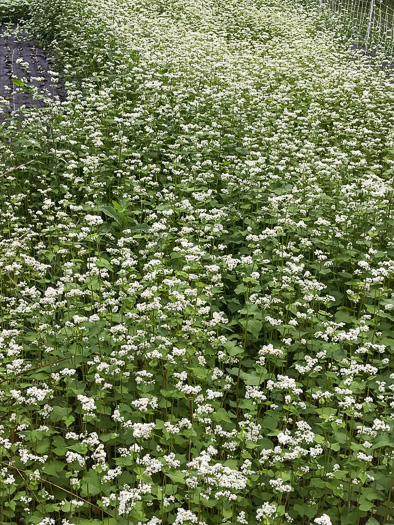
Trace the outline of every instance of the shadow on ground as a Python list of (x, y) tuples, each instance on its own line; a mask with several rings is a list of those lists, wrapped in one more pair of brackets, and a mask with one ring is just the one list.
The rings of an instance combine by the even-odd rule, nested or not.
[(62, 101), (66, 99), (66, 91), (64, 86), (60, 81), (54, 82), (51, 73), (50, 60), (47, 53), (38, 47), (35, 41), (27, 38), (26, 33), (15, 24), (1, 24), (0, 29), (0, 121), (5, 119), (7, 115), (15, 114), (21, 115), (24, 109), (30, 109), (34, 107), (42, 107), (46, 104), (45, 100), (48, 96), (52, 98), (57, 97)]

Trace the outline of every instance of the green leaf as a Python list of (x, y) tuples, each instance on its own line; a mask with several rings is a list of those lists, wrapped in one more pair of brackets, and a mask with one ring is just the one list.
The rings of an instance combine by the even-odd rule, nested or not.
[(45, 438), (36, 443), (36, 450), (38, 454), (44, 454), (49, 451), (50, 445), (51, 443), (49, 438)]
[(179, 259), (185, 256), (183, 255), (185, 254), (178, 252), (171, 252), (170, 258), (173, 260), (174, 259)]
[(261, 424), (262, 428), (262, 429), (273, 430), (277, 428), (278, 424), (278, 419), (271, 416), (268, 416), (264, 418)]
[(101, 483), (97, 473), (91, 469), (88, 473), (83, 476), (81, 486), (81, 496), (85, 498), (89, 496), (95, 496), (101, 492)]
[(54, 460), (53, 460), (44, 464), (43, 469), (43, 471), (49, 475), (54, 476), (55, 476), (65, 468), (65, 462)]
[(119, 466), (130, 466), (135, 464), (135, 459), (134, 459), (130, 456), (120, 456), (122, 457), (115, 458), (115, 463)]
[(234, 290), (237, 295), (244, 294), (242, 293), (246, 292), (247, 288), (243, 283), (240, 283)]
[(11, 79), (14, 84), (18, 87), (23, 87), (25, 85), (24, 82), (18, 79)]
[(178, 492), (178, 488), (177, 485), (167, 484), (166, 484), (164, 488), (166, 496), (167, 495), (173, 495), (177, 493)]
[(317, 414), (319, 414), (321, 419), (329, 420), (331, 416), (333, 416), (337, 414), (337, 409), (329, 407), (326, 407), (322, 408), (316, 409)]
[(341, 522), (340, 520), (341, 525), (354, 525), (354, 509), (348, 509), (347, 507), (343, 507), (340, 511), (341, 517)]
[(212, 415), (212, 419), (217, 422), (231, 422), (231, 419), (228, 411), (223, 408), (220, 408), (216, 410), (215, 411)]
[(336, 322), (345, 323), (350, 323), (354, 321), (355, 319), (349, 312), (348, 310), (341, 309), (336, 312), (335, 317)]
[(301, 517), (305, 517), (305, 516), (311, 519), (316, 515), (318, 509), (318, 505), (311, 505), (307, 503), (299, 503), (301, 504), (296, 504), (294, 505), (294, 509)]
[(97, 262), (96, 260), (96, 266), (105, 268), (109, 270), (110, 271), (114, 270), (113, 269), (112, 265), (109, 262), (109, 261), (104, 258), (100, 258)]
[(263, 380), (262, 374), (261, 374), (257, 372), (252, 372), (246, 373), (248, 372), (241, 371), (240, 374), (241, 379), (243, 380), (246, 385), (251, 386), (257, 386), (261, 384)]
[(208, 375), (211, 371), (202, 367), (190, 367), (190, 371), (193, 372), (194, 376), (199, 379), (204, 380), (206, 379)]
[(66, 417), (65, 416), (64, 421), (67, 427), (69, 427), (75, 420), (74, 416), (70, 415)]
[(111, 206), (103, 206), (102, 208), (102, 212), (106, 215), (110, 217), (115, 220), (118, 224), (120, 224), (120, 220), (118, 215), (115, 209)]
[(385, 496), (383, 493), (372, 487), (362, 488), (362, 496), (366, 499), (370, 501), (377, 500), (381, 500), (382, 502), (385, 498)]
[(346, 443), (347, 439), (346, 433), (342, 432), (339, 431), (334, 433), (335, 440), (339, 443), (342, 444)]
[(228, 348), (228, 350), (227, 351), (230, 356), (234, 356), (239, 355), (243, 353), (244, 353), (244, 349), (240, 347), (236, 346), (235, 346)]
[(385, 433), (380, 434), (377, 440), (372, 447), (372, 449), (376, 449), (385, 447), (389, 447), (394, 448), (394, 441), (387, 432), (383, 432)]
[(168, 477), (175, 483), (179, 484), (183, 484), (185, 480), (185, 473), (183, 473), (179, 471), (173, 471), (175, 472), (170, 472), (166, 473), (167, 477)]
[(69, 407), (54, 406), (52, 411), (50, 415), (50, 421), (55, 422), (64, 421), (71, 413), (72, 409)]
[(56, 448), (52, 448), (52, 450), (56, 455), (61, 456), (65, 455), (65, 454), (68, 449), (68, 448), (64, 440), (61, 436), (57, 436), (53, 438), (53, 446)]
[(250, 333), (257, 339), (261, 330), (264, 324), (260, 321), (255, 319), (251, 319), (247, 318), (249, 319), (243, 319), (239, 320), (239, 322), (243, 327), (246, 331)]
[(374, 503), (373, 503), (366, 499), (362, 497), (360, 497), (359, 502), (359, 509), (362, 511), (368, 511), (375, 507)]
[(282, 195), (289, 194), (292, 192), (293, 188), (294, 187), (290, 184), (286, 184), (282, 185), (271, 190), (277, 195)]
[(150, 227), (148, 224), (142, 223), (136, 223), (135, 226), (131, 227), (130, 230), (134, 232), (135, 231), (142, 231), (146, 232), (149, 231)]
[(326, 482), (319, 478), (312, 478), (310, 482), (310, 486), (320, 488), (325, 488), (326, 486)]

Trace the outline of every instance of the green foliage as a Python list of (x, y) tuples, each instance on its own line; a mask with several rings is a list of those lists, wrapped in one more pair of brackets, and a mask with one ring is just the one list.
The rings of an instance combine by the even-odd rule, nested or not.
[(30, 0), (0, 0), (0, 23), (7, 22), (16, 21), (28, 15)]
[(179, 525), (387, 524), (392, 522), (393, 445), (394, 259), (392, 219), (394, 143), (392, 124), (393, 82), (362, 61), (356, 62), (315, 15), (289, 0), (170, 0), (32, 0), (29, 27), (50, 50), (67, 85), (68, 98), (64, 103), (54, 100), (0, 124), (0, 354), (0, 523), (32, 524)]

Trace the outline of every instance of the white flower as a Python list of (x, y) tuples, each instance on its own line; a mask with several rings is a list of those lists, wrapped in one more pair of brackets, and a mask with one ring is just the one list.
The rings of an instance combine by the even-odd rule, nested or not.
[(192, 512), (188, 510), (186, 510), (182, 508), (178, 508), (177, 511), (176, 519), (175, 520), (174, 525), (181, 525), (185, 523), (189, 523), (193, 524), (198, 522), (198, 517)]
[(94, 215), (86, 215), (85, 217), (85, 221), (90, 225), (99, 225), (103, 224), (104, 221), (103, 220), (100, 216)]
[(322, 516), (315, 519), (314, 518), (314, 523), (316, 523), (318, 525), (332, 525), (331, 519), (330, 518), (327, 514), (323, 514)]
[(78, 463), (82, 468), (85, 464), (85, 458), (81, 455), (75, 452), (71, 451), (67, 451), (66, 454), (66, 461), (69, 465), (69, 463), (78, 462)]
[(261, 521), (266, 518), (271, 518), (275, 517), (276, 513), (276, 505), (271, 505), (267, 502), (266, 502), (261, 506), (263, 507), (258, 508), (256, 514), (256, 519), (257, 521)]
[(96, 407), (94, 399), (83, 395), (78, 395), (77, 397), (78, 401), (80, 401), (82, 405), (82, 410), (88, 413), (86, 414), (88, 415), (93, 415), (93, 413), (96, 409), (98, 407)]
[(150, 437), (151, 433), (155, 427), (155, 423), (136, 423), (131, 425), (133, 429), (133, 434), (135, 438), (147, 439)]

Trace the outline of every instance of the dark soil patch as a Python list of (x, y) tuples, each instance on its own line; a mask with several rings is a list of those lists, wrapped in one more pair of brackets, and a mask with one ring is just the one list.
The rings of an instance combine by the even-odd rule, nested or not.
[[(39, 48), (34, 40), (29, 40), (23, 30), (18, 30), (16, 25), (10, 26), (3, 23), (0, 27), (0, 121), (13, 112), (22, 113), (24, 108), (29, 109), (35, 107), (45, 107), (45, 96), (58, 97), (61, 101), (66, 99), (66, 91), (64, 85), (60, 82), (54, 83), (49, 72), (51, 69), (49, 55), (43, 50)], [(34, 94), (34, 90), (38, 93), (38, 97)]]
[[(365, 46), (355, 43), (351, 44), (351, 50), (364, 56), (367, 56), (371, 64), (376, 64), (377, 61), (375, 52), (367, 50)], [(394, 69), (394, 64), (393, 59), (388, 59), (379, 62), (379, 68), (389, 73), (393, 73)]]

